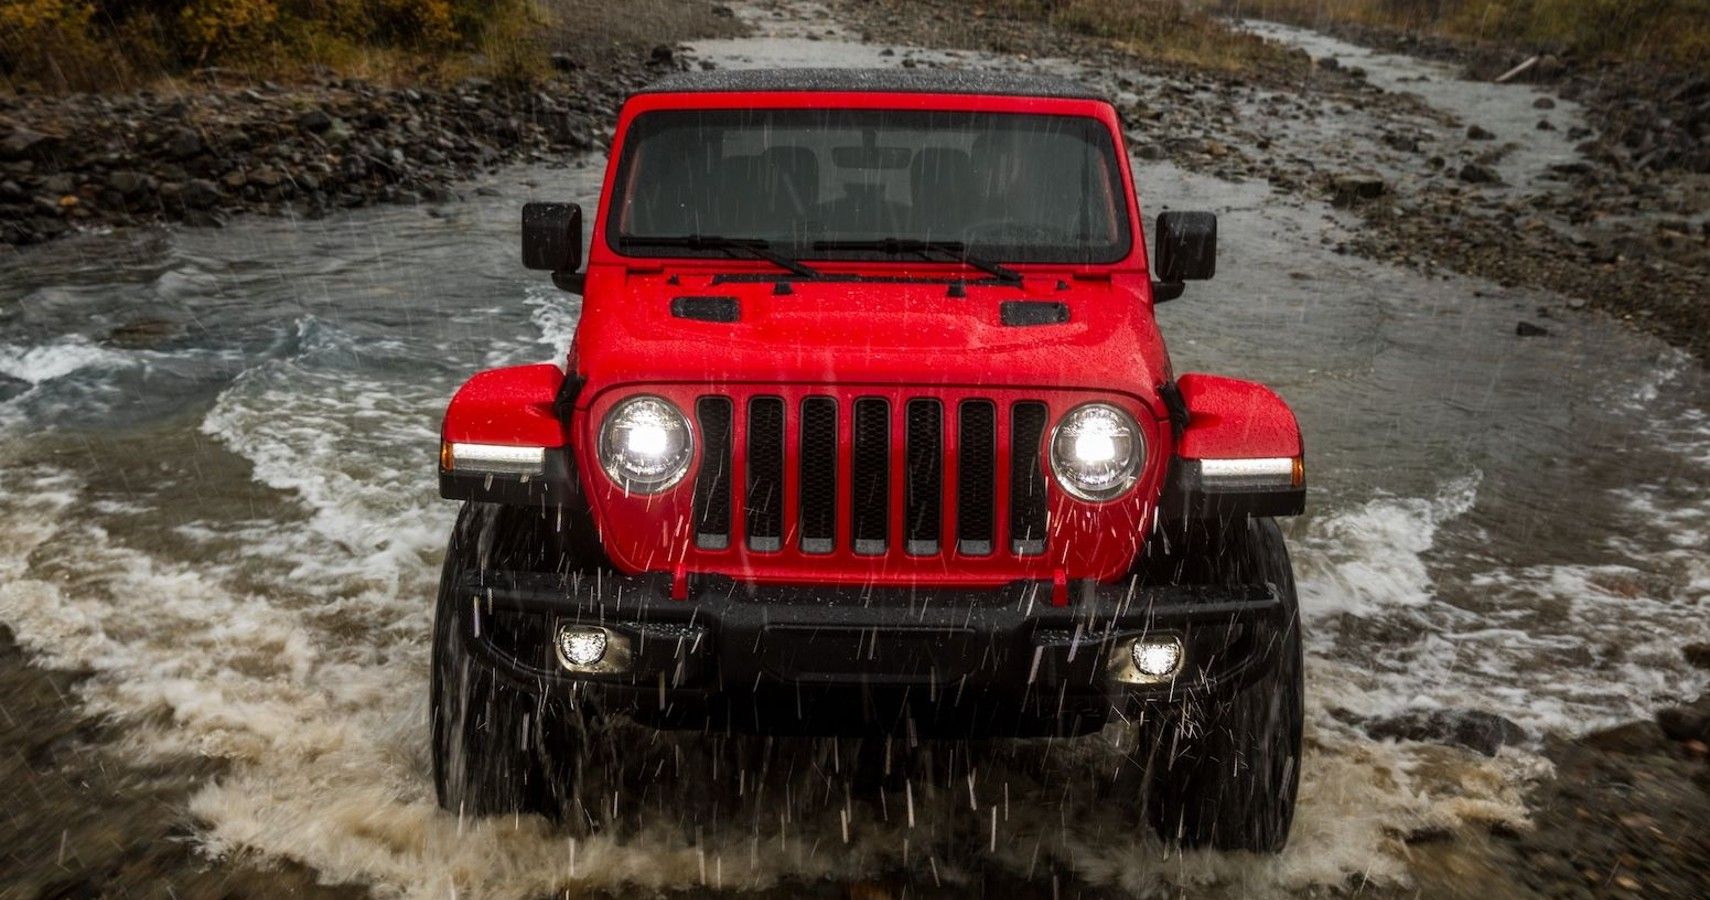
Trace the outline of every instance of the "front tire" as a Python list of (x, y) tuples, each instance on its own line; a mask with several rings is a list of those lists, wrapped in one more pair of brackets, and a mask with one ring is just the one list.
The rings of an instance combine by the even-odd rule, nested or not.
[(1147, 816), (1161, 838), (1182, 847), (1277, 853), (1287, 844), (1297, 795), (1304, 715), (1302, 641), (1297, 598), (1289, 557), (1281, 532), (1272, 519), (1251, 520), (1244, 533), (1219, 543), (1217, 565), (1225, 583), (1270, 584), (1280, 593), (1283, 607), (1272, 632), (1261, 637), (1256, 651), (1270, 656), (1266, 672), (1230, 696), (1204, 700), (1166, 714), (1144, 728), (1141, 745), (1152, 749)]
[(489, 664), (473, 657), (465, 634), (472, 608), (459, 600), (455, 587), (466, 573), (480, 567), (497, 566), (508, 552), (541, 553), (540, 546), (526, 547), (541, 537), (528, 519), (540, 515), (532, 511), (468, 504), (461, 511), (448, 547), (439, 589), (433, 633), (430, 705), (433, 774), (439, 806), (458, 815), (540, 814), (556, 818), (562, 809), (575, 772), (569, 763), (578, 757), (580, 729), (570, 727), (578, 716), (544, 693), (525, 690), (498, 677)]

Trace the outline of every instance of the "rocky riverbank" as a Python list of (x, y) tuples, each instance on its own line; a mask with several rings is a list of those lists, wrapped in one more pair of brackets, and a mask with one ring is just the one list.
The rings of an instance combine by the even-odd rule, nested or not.
[(562, 0), (549, 54), (554, 75), (540, 84), (507, 84), (473, 78), (440, 87), (402, 87), (333, 76), (287, 85), (255, 81), (221, 70), (203, 70), (182, 81), (128, 94), (0, 95), (0, 246), (37, 243), (83, 229), (167, 222), (212, 227), (239, 213), (317, 215), (329, 210), (385, 202), (443, 202), (471, 175), (505, 163), (556, 158), (604, 145), (619, 104), (630, 91), (681, 65), (676, 43), (687, 38), (730, 34), (740, 30), (728, 9), (698, 0), (655, 1), (645, 37), (613, 22), (621, 12), (578, 0)]
[[(837, 13), (871, 41), (1075, 60), (1094, 72), (1123, 71), (1162, 76), (1150, 85), (1115, 79), (1104, 87), (1134, 92), (1139, 98), (1122, 109), (1136, 154), (1231, 179), (1262, 178), (1279, 190), (1332, 201), (1362, 217), (1366, 227), (1342, 247), (1350, 252), (1427, 271), (1447, 269), (1514, 286), (1542, 288), (1569, 297), (1574, 308), (1588, 307), (1660, 335), (1710, 361), (1710, 214), (1710, 176), (1696, 170), (1710, 97), (1688, 74), (1648, 79), (1638, 69), (1576, 70), (1559, 61), (1533, 68), (1561, 83), (1560, 96), (1582, 98), (1588, 127), (1562, 133), (1580, 148), (1580, 159), (1551, 171), (1552, 190), (1521, 192), (1503, 183), (1497, 168), (1515, 148), (1492, 138), (1490, 122), (1443, 122), (1443, 116), (1404, 91), (1379, 90), (1358, 67), (1293, 51), (1253, 52), (1239, 69), (1196, 67), (1131, 53), (1118, 44), (1043, 24), (925, 0), (838, 0)], [(1389, 172), (1375, 172), (1371, 145), (1357, 140), (1318, 148), (1309, 156), (1274, 147), (1268, 128), (1335, 118), (1338, 108), (1365, 110), (1390, 123), (1374, 140)], [(1496, 75), (1514, 59), (1433, 40), (1342, 28), (1344, 38), (1462, 65), (1480, 79)], [(1465, 137), (1451, 142), (1421, 140), (1418, 119), (1456, 126)], [(1542, 100), (1529, 123), (1540, 130), (1555, 129), (1551, 105)], [(1529, 321), (1525, 336), (1548, 334), (1549, 324)], [(1549, 309), (1539, 319), (1569, 312)]]

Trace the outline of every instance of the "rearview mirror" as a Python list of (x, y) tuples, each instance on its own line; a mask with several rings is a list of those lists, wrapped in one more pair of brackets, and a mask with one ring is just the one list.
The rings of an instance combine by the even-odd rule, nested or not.
[(526, 268), (561, 273), (574, 273), (580, 266), (582, 232), (581, 209), (577, 204), (536, 202), (525, 204), (522, 211), (522, 249), (523, 263)]
[(1163, 284), (1179, 284), (1184, 281), (1211, 279), (1215, 273), (1217, 230), (1216, 214), (1205, 212), (1171, 212), (1161, 213), (1157, 218), (1155, 233), (1156, 250), (1153, 261), (1154, 279)]

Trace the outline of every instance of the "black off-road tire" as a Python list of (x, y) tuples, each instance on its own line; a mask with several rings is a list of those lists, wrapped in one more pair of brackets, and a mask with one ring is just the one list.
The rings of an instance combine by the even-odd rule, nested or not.
[(557, 819), (568, 808), (583, 734), (581, 712), (546, 694), (523, 689), (496, 675), (487, 662), (475, 658), (466, 642), (467, 622), (459, 619), (473, 614), (468, 602), (460, 602), (452, 587), (472, 568), (501, 565), (514, 559), (517, 552), (540, 553), (526, 546), (541, 539), (532, 519), (541, 516), (535, 511), (467, 504), (460, 514), (449, 544), (439, 589), (433, 634), (430, 708), (433, 774), (438, 802), (446, 811), (469, 816), (534, 813)]
[(1297, 594), (1283, 535), (1272, 519), (1251, 520), (1245, 531), (1208, 544), (1220, 582), (1270, 584), (1278, 591), (1284, 605), (1275, 627), (1259, 638), (1259, 649), (1270, 658), (1265, 673), (1232, 695), (1190, 702), (1142, 727), (1141, 746), (1151, 751), (1147, 811), (1150, 822), (1164, 840), (1183, 847), (1279, 853), (1288, 841), (1298, 787), (1304, 713), (1302, 643)]

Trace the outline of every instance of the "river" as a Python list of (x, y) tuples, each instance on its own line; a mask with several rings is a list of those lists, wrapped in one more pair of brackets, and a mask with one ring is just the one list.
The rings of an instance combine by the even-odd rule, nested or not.
[[(766, 888), (906, 877), (922, 884), (1243, 895), (1310, 892), (1355, 882), (1402, 887), (1413, 881), (1404, 835), (1526, 822), (1525, 788), (1551, 774), (1537, 742), (1638, 716), (1707, 687), (1678, 649), (1710, 633), (1710, 386), (1698, 364), (1668, 346), (1543, 294), (1359, 259), (1335, 250), (1357, 218), (1255, 181), (1226, 181), (1136, 159), (1145, 208), (1207, 208), (1220, 214), (1219, 278), (1158, 310), (1179, 371), (1219, 372), (1268, 382), (1298, 410), (1309, 451), (1310, 513), (1288, 523), (1307, 627), (1308, 746), (1293, 843), (1278, 859), (1168, 851), (1101, 801), (1112, 750), (1106, 739), (885, 748), (887, 774), (871, 778), (873, 749), (849, 741), (745, 742), (618, 732), (646, 777), (607, 798), (623, 825), (588, 835), (529, 820), (465, 821), (436, 807), (427, 762), (426, 703), (431, 602), (454, 505), (438, 499), (433, 473), (439, 417), (454, 388), (477, 368), (558, 358), (574, 331), (579, 304), (517, 264), (517, 209), (528, 199), (596, 200), (604, 159), (592, 156), (485, 176), (461, 203), (340, 212), (317, 220), (243, 218), (224, 228), (93, 233), (0, 257), (0, 614), (43, 665), (90, 669), (79, 696), (89, 711), (125, 724), (115, 761), (218, 758), (224, 769), (188, 798), (202, 849), (304, 863), (328, 881), (371, 885), (380, 896), (534, 897), (568, 889)], [(1355, 55), (1376, 81), (1466, 119), (1530, 107), (1533, 88), (1466, 85), (1445, 69), (1274, 26), (1256, 26), (1315, 54)], [(719, 65), (893, 64), (903, 57), (783, 21), (771, 37), (704, 43), (694, 55)], [(1487, 711), (1516, 723), (1528, 736), (1491, 757), (1457, 746), (1370, 738), (1370, 724), (1407, 711)], [(1277, 127), (1288, 152), (1321, 153), (1361, 132), (1357, 109), (1334, 125)], [(1504, 179), (1520, 191), (1571, 147), (1530, 143), (1505, 159)], [(1514, 323), (1550, 310), (1549, 338), (1517, 339)], [(917, 52), (908, 57), (956, 65), (1022, 65), (1013, 61)]]

